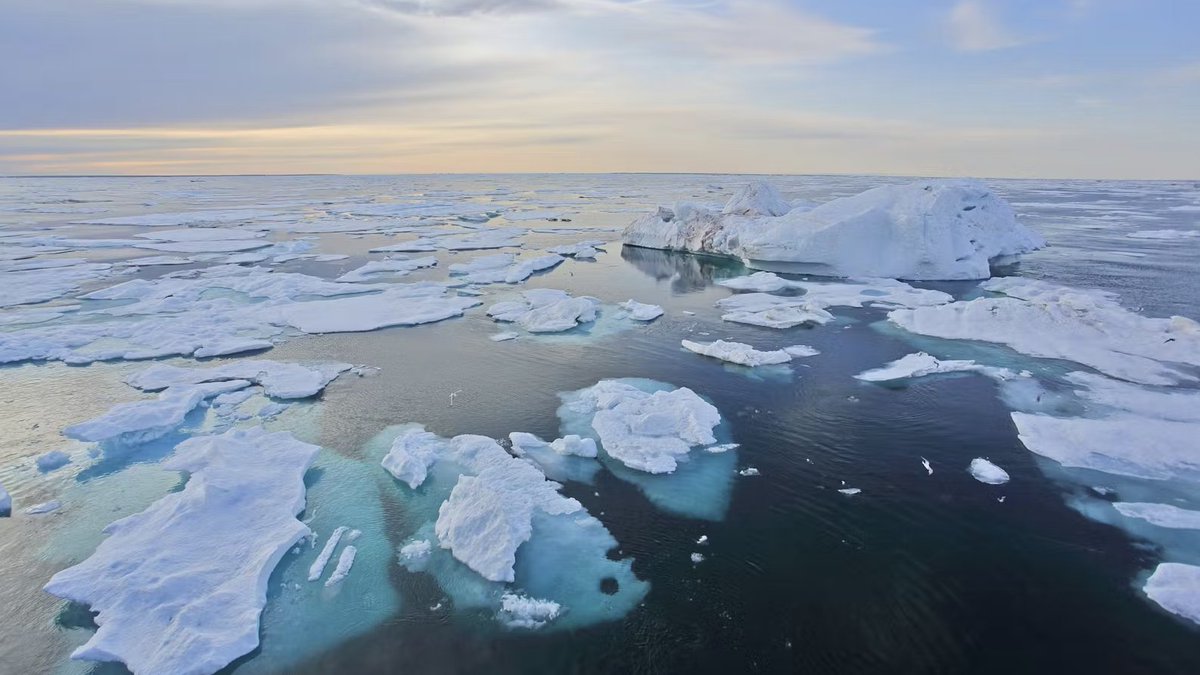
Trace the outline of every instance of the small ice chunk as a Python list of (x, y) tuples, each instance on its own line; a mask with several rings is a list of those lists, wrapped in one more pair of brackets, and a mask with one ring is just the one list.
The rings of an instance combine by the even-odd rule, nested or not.
[(37, 515), (49, 513), (56, 511), (61, 508), (61, 503), (57, 500), (52, 500), (47, 502), (42, 503), (28, 507), (24, 512), (28, 515)]
[(706, 535), (702, 535), (697, 539), (696, 543), (699, 545), (706, 545), (708, 541), (708, 536)]
[(861, 489), (857, 488), (843, 488), (838, 490), (839, 493), (850, 496), (856, 495), (861, 493)]
[(63, 451), (59, 450), (55, 450), (43, 454), (37, 457), (35, 461), (39, 471), (44, 473), (53, 471), (70, 463), (71, 461), (70, 455)]
[(357, 552), (357, 547), (348, 544), (341, 552), (337, 565), (325, 583), (325, 587), (329, 587), (342, 582), (349, 574), (354, 562)]
[(1166, 610), (1196, 623), (1200, 623), (1200, 566), (1177, 563), (1162, 562), (1155, 570), (1148, 579), (1143, 589), (1147, 596)]
[(641, 303), (631, 299), (617, 305), (629, 313), (630, 318), (639, 321), (651, 321), (663, 315), (664, 311), (662, 307), (657, 305)]
[(726, 321), (779, 329), (789, 328), (804, 324), (823, 324), (833, 320), (834, 316), (824, 309), (822, 304), (800, 297), (784, 297), (761, 293), (744, 293), (719, 300), (716, 305), (726, 311), (721, 318)]
[(977, 480), (983, 483), (995, 485), (1007, 483), (1010, 479), (1009, 474), (1003, 469), (986, 459), (982, 458), (975, 458), (970, 462), (969, 470), (972, 476)]
[(502, 595), (499, 616), (500, 621), (510, 628), (538, 629), (558, 617), (561, 611), (561, 605), (554, 601), (533, 598), (509, 592)]
[(422, 539), (411, 542), (400, 547), (399, 552), (400, 558), (405, 561), (411, 561), (423, 558), (429, 555), (432, 549), (430, 541)]
[(739, 475), (748, 477), (753, 476), (757, 476), (761, 474), (758, 469), (754, 467), (748, 467), (739, 471)]
[(813, 356), (820, 354), (819, 350), (807, 345), (791, 345), (783, 348), (783, 351), (787, 353), (794, 358), (801, 358)]
[(425, 481), (429, 467), (438, 459), (438, 455), (445, 445), (444, 441), (433, 433), (414, 429), (400, 435), (394, 440), (388, 453), (381, 462), (383, 468), (395, 478), (407, 484), (414, 490)]
[(318, 580), (324, 573), (326, 567), (342, 537), (346, 532), (348, 528), (345, 526), (338, 526), (332, 533), (317, 558), (310, 566), (308, 576), (308, 581), (312, 582)]
[(926, 458), (922, 457), (921, 460), (922, 465), (925, 469), (929, 475), (933, 475), (933, 471), (932, 467), (930, 463)]
[(550, 447), (557, 453), (564, 456), (571, 455), (587, 458), (594, 458), (598, 455), (597, 446), (595, 440), (591, 438), (585, 438), (571, 434), (555, 440), (550, 443)]
[(698, 552), (693, 552), (690, 557), (692, 564), (699, 564), (705, 560), (705, 556)]

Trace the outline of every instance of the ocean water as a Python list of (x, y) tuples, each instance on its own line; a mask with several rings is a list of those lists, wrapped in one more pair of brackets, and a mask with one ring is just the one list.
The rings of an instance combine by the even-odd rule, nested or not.
[[(595, 261), (570, 260), (515, 287), (485, 286), (484, 306), (445, 322), (356, 333), (290, 336), (258, 357), (281, 361), (338, 361), (378, 368), (368, 376), (345, 375), (271, 424), (325, 448), (309, 479), (308, 516), (323, 536), (336, 523), (362, 528), (364, 557), (350, 574), (359, 586), (315, 603), (297, 601), (285, 585), (307, 564), (287, 557), (272, 576), (259, 649), (233, 663), (226, 672), (340, 673), (1011, 672), (1200, 673), (1200, 629), (1147, 600), (1140, 585), (1164, 556), (1200, 564), (1200, 530), (1147, 537), (1097, 518), (1091, 485), (1122, 485), (1101, 475), (1070, 472), (1024, 449), (995, 381), (974, 374), (935, 376), (880, 387), (852, 377), (917, 350), (1029, 369), (1051, 390), (1075, 367), (1031, 359), (998, 347), (920, 339), (883, 324), (886, 309), (834, 307), (835, 323), (780, 331), (720, 321), (714, 302), (731, 294), (714, 282), (749, 272), (734, 261), (621, 247), (618, 232), (639, 213), (680, 199), (719, 204), (752, 176), (525, 175), (387, 177), (19, 178), (0, 179), (0, 249), (10, 254), (39, 237), (125, 240), (156, 228), (79, 223), (129, 215), (239, 209), (260, 211), (225, 225), (272, 222), (271, 241), (311, 243), (310, 253), (347, 255), (337, 261), (290, 260), (272, 267), (330, 279), (380, 256), (366, 251), (410, 237), (380, 231), (411, 224), (416, 215), (356, 216), (379, 225), (372, 233), (298, 232), (295, 223), (402, 202), (426, 207), (421, 217), (458, 224), (460, 214), (501, 213), (485, 225), (533, 228), (523, 239), (526, 252), (589, 238), (610, 241)], [(423, 505), (379, 468), (370, 441), (389, 426), (416, 423), (441, 436), (531, 432), (547, 440), (561, 436), (560, 396), (611, 378), (644, 378), (692, 389), (718, 407), (737, 449), (720, 490), (696, 489), (694, 515), (662, 508), (634, 483), (607, 469), (563, 485), (616, 539), (609, 559), (631, 561), (632, 573), (649, 587), (624, 616), (580, 627), (515, 630), (500, 625), (493, 611), (458, 607), (433, 575), (405, 570), (392, 553), (424, 523)], [(89, 456), (87, 445), (62, 438), (61, 429), (145, 396), (121, 381), (149, 363), (113, 361), (80, 366), (20, 362), (0, 369), (0, 482), (15, 498), (14, 516), (0, 521), (0, 673), (123, 673), (122, 666), (70, 662), (68, 653), (94, 630), (87, 610), (40, 591), (50, 575), (89, 556), (110, 521), (139, 511), (180, 484), (179, 476), (156, 467), (180, 439), (206, 429), (202, 409), (178, 431), (117, 458)], [(1127, 236), (1145, 230), (1200, 230), (1200, 185), (1193, 182), (988, 181), (1051, 245), (996, 273), (1116, 292), (1124, 305), (1148, 316), (1200, 316), (1200, 238), (1150, 239)], [(493, 343), (487, 337), (503, 329), (482, 310), (526, 288), (556, 288), (602, 300), (601, 321), (572, 332)], [(750, 370), (685, 352), (678, 342), (719, 338), (771, 349), (806, 343), (821, 352), (783, 367)], [(766, 176), (788, 197), (821, 201), (904, 179), (861, 176)], [(101, 248), (61, 242), (37, 259), (79, 258), (113, 263), (149, 255), (184, 255), (117, 245)], [(664, 307), (664, 317), (643, 326), (615, 320), (612, 305), (630, 298)], [(216, 263), (141, 268), (123, 277), (92, 280), (50, 305), (111, 284)], [(973, 457), (987, 457), (1010, 472), (1008, 485), (983, 485), (966, 471)], [(496, 251), (434, 252), (439, 265), (401, 280), (445, 279), (447, 266)], [(69, 451), (74, 463), (49, 474), (35, 470), (32, 458), (55, 448)], [(976, 282), (913, 283), (964, 298), (977, 293)], [(57, 497), (65, 506), (55, 515), (25, 516), (23, 507)], [(1192, 484), (1181, 498), (1200, 500)]]

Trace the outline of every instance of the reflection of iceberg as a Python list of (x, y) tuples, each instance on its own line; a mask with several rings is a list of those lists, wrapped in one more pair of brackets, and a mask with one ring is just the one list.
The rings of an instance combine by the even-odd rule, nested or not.
[(625, 245), (733, 256), (756, 268), (788, 269), (829, 276), (859, 276), (933, 280), (988, 278), (991, 263), (1044, 247), (1044, 239), (1017, 222), (1012, 207), (981, 184), (969, 181), (926, 181), (904, 185), (886, 185), (810, 208), (785, 202), (770, 185), (755, 182), (731, 197), (721, 212), (690, 204), (677, 204), (673, 209), (661, 208), (634, 221), (622, 234)]
[(721, 258), (697, 256), (678, 252), (630, 246), (622, 246), (621, 257), (638, 269), (656, 280), (670, 280), (672, 291), (680, 294), (700, 291), (711, 285), (715, 279), (733, 275), (741, 267), (735, 262)]
[(517, 628), (569, 628), (620, 618), (640, 602), (649, 585), (633, 576), (630, 560), (609, 560), (607, 553), (618, 545), (605, 527), (576, 501), (559, 494), (559, 484), (547, 480), (533, 462), (509, 454), (492, 438), (468, 435), (442, 439), (412, 424), (387, 428), (368, 443), (365, 455), (383, 461), (398, 447), (408, 456), (415, 447), (432, 450), (427, 472), (415, 489), (399, 483), (407, 522), (418, 525), (400, 547), (400, 563), (413, 572), (425, 572), (434, 577), (459, 610), (475, 609), (493, 612), (504, 625)]
[[(728, 508), (737, 456), (727, 445), (726, 431), (715, 408), (689, 390), (652, 380), (632, 379), (605, 380), (590, 388), (560, 395), (564, 402), (558, 411), (563, 434), (575, 434), (599, 440), (602, 448), (601, 460), (614, 475), (638, 486), (654, 504), (670, 512), (710, 520), (722, 520)], [(701, 450), (699, 446), (707, 446), (712, 452)]]

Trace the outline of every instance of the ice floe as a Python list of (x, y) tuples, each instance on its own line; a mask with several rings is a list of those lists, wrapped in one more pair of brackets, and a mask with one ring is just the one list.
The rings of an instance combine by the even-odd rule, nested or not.
[(1169, 504), (1124, 502), (1117, 502), (1112, 505), (1123, 516), (1144, 520), (1156, 526), (1174, 529), (1200, 529), (1200, 511), (1184, 509)]
[(267, 433), (258, 427), (184, 441), (162, 468), (190, 474), (183, 491), (167, 494), (144, 511), (112, 523), (104, 530), (108, 536), (88, 559), (55, 575), (45, 587), (49, 593), (88, 605), (96, 613), (97, 632), (71, 656), (83, 660), (120, 661), (135, 672), (214, 672), (259, 645), (259, 617), (266, 600), (268, 577), (291, 547), (310, 533), (308, 528), (295, 517), (305, 506), (304, 476), (319, 449), (285, 433)]
[(223, 381), (185, 386), (169, 387), (160, 394), (157, 399), (119, 404), (98, 418), (66, 427), (62, 433), (69, 438), (83, 441), (104, 443), (114, 446), (141, 443), (164, 436), (182, 424), (186, 416), (204, 401), (219, 394), (251, 386), (249, 381), (232, 379)]
[(1125, 236), (1136, 239), (1157, 240), (1173, 240), (1190, 239), (1200, 237), (1200, 230), (1185, 230), (1164, 229), (1160, 230), (1147, 230), (1130, 233)]
[(310, 582), (319, 580), (323, 576), (326, 567), (342, 538), (349, 528), (345, 526), (338, 526), (330, 535), (317, 558), (309, 567), (308, 578)]
[(691, 204), (677, 204), (673, 209), (663, 208), (635, 220), (623, 233), (623, 242), (633, 246), (734, 256), (753, 268), (779, 262), (805, 266), (807, 270), (831, 276), (880, 277), (903, 279), (984, 279), (990, 275), (990, 262), (1038, 249), (1046, 244), (1040, 236), (1018, 223), (1011, 207), (982, 184), (969, 181), (926, 181), (902, 185), (886, 185), (809, 209), (786, 204), (771, 186), (754, 182), (731, 197), (722, 212)]
[(169, 388), (241, 380), (262, 386), (268, 396), (281, 399), (296, 399), (314, 396), (322, 391), (331, 381), (352, 368), (351, 364), (333, 363), (302, 364), (265, 360), (238, 360), (220, 366), (204, 368), (188, 368), (164, 364), (157, 364), (132, 375), (125, 379), (127, 384), (143, 391), (159, 391)]
[(934, 374), (958, 372), (977, 372), (997, 380), (1007, 380), (1020, 376), (1017, 372), (1003, 368), (982, 365), (970, 360), (940, 360), (924, 352), (918, 352), (905, 356), (882, 367), (865, 371), (854, 376), (856, 379), (872, 382), (879, 382), (910, 378), (916, 378)]
[(487, 314), (497, 321), (516, 323), (526, 330), (533, 333), (561, 332), (575, 327), (581, 324), (595, 321), (600, 304), (598, 299), (586, 296), (574, 297), (564, 291), (552, 289), (533, 289), (522, 292), (522, 301), (508, 301), (497, 303), (488, 308)]
[(1166, 610), (1196, 623), (1200, 623), (1200, 566), (1168, 562), (1159, 564), (1147, 580), (1143, 588), (1147, 596)]
[(974, 458), (969, 465), (969, 471), (974, 478), (980, 482), (988, 484), (997, 485), (1006, 483), (1010, 480), (1010, 476), (1005, 470), (984, 458)]
[(418, 269), (432, 267), (437, 264), (437, 257), (428, 256), (420, 258), (388, 258), (378, 261), (369, 261), (360, 267), (345, 273), (336, 279), (337, 282), (364, 282), (377, 281), (379, 277), (390, 276), (405, 276)]
[(350, 545), (344, 547), (339, 557), (336, 567), (324, 584), (327, 588), (343, 582), (349, 574), (357, 554), (357, 547)]
[(641, 303), (631, 299), (618, 305), (618, 306), (628, 312), (629, 317), (635, 320), (645, 322), (652, 321), (663, 315), (664, 311), (662, 307), (657, 305)]
[(739, 365), (753, 367), (767, 365), (788, 363), (793, 359), (792, 355), (784, 350), (762, 351), (755, 349), (749, 345), (742, 343), (719, 340), (709, 343), (704, 343), (687, 340), (681, 340), (681, 346), (689, 351)]
[(291, 304), (278, 310), (282, 321), (306, 333), (363, 332), (391, 326), (409, 326), (435, 322), (459, 316), (467, 309), (480, 305), (480, 301), (471, 298), (447, 295), (445, 285), (425, 283), (403, 285), (398, 283), (382, 293)]
[(779, 329), (789, 328), (805, 324), (823, 324), (833, 320), (833, 315), (824, 309), (822, 305), (801, 296), (779, 296), (762, 293), (743, 293), (720, 300), (715, 304), (725, 312), (721, 318), (726, 321)]
[(892, 310), (888, 320), (910, 332), (942, 338), (976, 340), (1001, 343), (1030, 356), (1068, 360), (1083, 364), (1114, 377), (1147, 384), (1168, 384), (1196, 378), (1181, 371), (1179, 365), (1200, 366), (1200, 324), (1186, 317), (1148, 318), (1121, 307), (1111, 294), (1094, 291), (1083, 291), (1034, 280), (1011, 277), (990, 280), (981, 285), (986, 290), (1003, 293), (1005, 297), (978, 298), (944, 305)]
[(31, 506), (25, 509), (25, 515), (42, 515), (58, 511), (62, 506), (61, 502), (57, 500), (52, 500)]

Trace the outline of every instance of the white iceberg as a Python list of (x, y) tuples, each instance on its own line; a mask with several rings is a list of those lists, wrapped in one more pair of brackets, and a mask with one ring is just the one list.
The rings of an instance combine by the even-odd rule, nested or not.
[(733, 256), (756, 268), (783, 263), (827, 276), (878, 277), (925, 280), (982, 279), (990, 275), (990, 263), (1041, 248), (1045, 240), (1019, 223), (1011, 207), (982, 184), (970, 181), (924, 181), (910, 184), (881, 186), (851, 197), (836, 199), (811, 209), (789, 205), (768, 184), (750, 184), (729, 199), (721, 213), (700, 206), (680, 204), (673, 209), (661, 208), (634, 221), (623, 233), (623, 243), (634, 246)]
[(974, 478), (983, 483), (997, 485), (1006, 483), (1010, 480), (1010, 476), (1005, 470), (986, 459), (982, 458), (976, 458), (971, 461), (969, 471)]
[(266, 600), (268, 577), (290, 548), (310, 533), (295, 516), (305, 508), (304, 476), (319, 448), (296, 440), (287, 433), (268, 433), (256, 428), (184, 441), (162, 467), (190, 474), (184, 490), (164, 496), (144, 511), (114, 522), (104, 530), (109, 535), (86, 561), (56, 574), (45, 587), (49, 593), (88, 605), (96, 613), (97, 633), (71, 655), (78, 660), (120, 661), (137, 673), (189, 672), (213, 673), (259, 645), (259, 617)]

